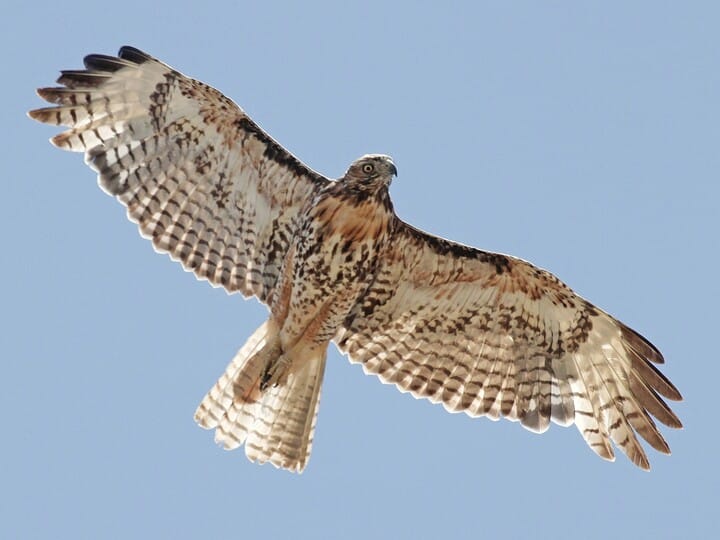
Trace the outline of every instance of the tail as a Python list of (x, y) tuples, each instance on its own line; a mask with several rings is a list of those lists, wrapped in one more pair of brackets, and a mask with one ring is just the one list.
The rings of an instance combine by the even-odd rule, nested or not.
[(277, 384), (261, 389), (263, 377), (270, 362), (277, 361), (280, 351), (277, 342), (277, 335), (267, 322), (258, 328), (236, 355), (224, 373), (207, 394), (195, 412), (195, 421), (204, 429), (215, 429), (215, 440), (229, 451), (244, 444), (248, 459), (262, 463), (269, 462), (278, 467), (301, 473), (310, 455), (326, 358), (326, 349), (316, 353), (316, 357), (305, 357), (291, 360), (287, 375)]

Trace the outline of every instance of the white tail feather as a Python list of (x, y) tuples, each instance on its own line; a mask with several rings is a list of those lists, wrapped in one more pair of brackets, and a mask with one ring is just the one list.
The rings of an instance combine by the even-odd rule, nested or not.
[[(202, 427), (206, 429), (216, 428), (232, 404), (235, 393), (234, 388), (237, 379), (243, 378), (248, 386), (252, 384), (257, 377), (253, 377), (253, 373), (246, 369), (249, 359), (265, 346), (267, 342), (268, 322), (265, 322), (255, 331), (235, 356), (219, 379), (206, 395), (196, 410), (194, 417), (195, 421)], [(253, 371), (257, 371), (258, 377), (263, 366), (255, 365)]]
[(195, 420), (203, 428), (216, 430), (214, 440), (230, 451), (244, 444), (247, 458), (260, 463), (270, 462), (277, 467), (300, 473), (306, 466), (311, 450), (326, 356), (325, 349), (316, 352), (310, 357), (291, 358), (291, 363), (286, 377), (279, 383), (260, 390), (260, 381), (269, 362), (276, 361), (281, 349), (277, 346), (277, 334), (269, 329), (268, 323), (264, 323), (238, 352), (224, 373), (204, 398), (195, 413)]

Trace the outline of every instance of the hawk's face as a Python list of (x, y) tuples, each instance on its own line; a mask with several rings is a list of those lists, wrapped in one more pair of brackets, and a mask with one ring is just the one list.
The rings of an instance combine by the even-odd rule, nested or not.
[(397, 176), (397, 170), (392, 160), (389, 156), (378, 154), (371, 154), (363, 156), (352, 163), (348, 169), (342, 180), (365, 191), (376, 192), (382, 188), (387, 188), (391, 182), (393, 176)]

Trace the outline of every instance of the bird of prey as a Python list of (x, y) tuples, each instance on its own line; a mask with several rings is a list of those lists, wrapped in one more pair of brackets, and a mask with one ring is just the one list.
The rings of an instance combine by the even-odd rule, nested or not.
[(95, 54), (84, 57), (85, 70), (61, 71), (58, 87), (38, 89), (38, 95), (54, 105), (29, 112), (34, 120), (70, 128), (50, 139), (58, 148), (85, 153), (85, 162), (98, 173), (99, 186), (122, 203), (144, 237), (200, 278), (231, 293), (254, 296), (269, 307), (269, 318), (251, 336), (197, 408), (195, 419), (201, 427), (215, 430), (215, 440), (229, 450), (244, 445), (248, 459), (297, 472), (304, 470), (310, 455), (328, 346), (331, 341), (355, 363), (401, 391), (442, 404), (448, 411), (517, 421), (533, 432), (544, 432), (552, 421), (565, 427), (574, 423), (592, 450), (605, 459), (614, 460), (613, 444), (644, 470), (650, 466), (637, 434), (662, 454), (670, 451), (652, 417), (675, 429), (682, 425), (663, 398), (680, 401), (680, 392), (654, 365), (664, 362), (661, 353), (639, 334), (573, 292), (552, 274), (512, 256), (483, 251), (428, 234), (402, 221), (394, 212), (388, 188), (397, 171), (391, 157), (377, 154), (361, 156), (335, 181), (306, 166), (261, 129), (241, 108), (214, 88), (188, 77), (142, 51), (125, 46), (116, 57)]

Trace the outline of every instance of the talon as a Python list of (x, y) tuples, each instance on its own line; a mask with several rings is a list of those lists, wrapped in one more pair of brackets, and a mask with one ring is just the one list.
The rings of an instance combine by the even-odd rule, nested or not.
[(271, 376), (269, 369), (271, 364), (269, 363), (264, 370), (261, 378), (259, 387), (261, 391), (263, 391), (267, 388), (269, 380), (270, 380)]
[(275, 387), (285, 382), (289, 366), (291, 362), (288, 358), (281, 354), (276, 360), (268, 362), (261, 376), (259, 387), (262, 392), (270, 386)]

